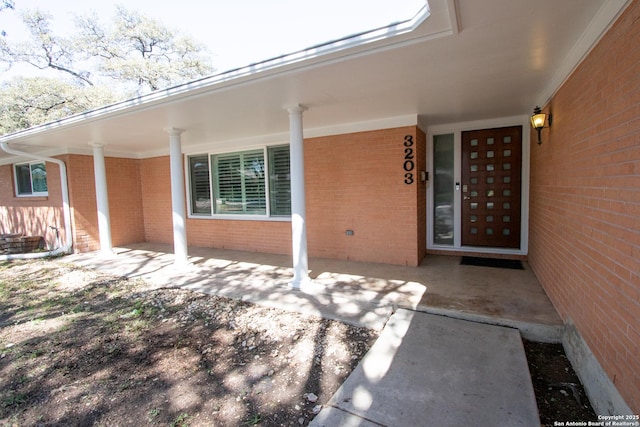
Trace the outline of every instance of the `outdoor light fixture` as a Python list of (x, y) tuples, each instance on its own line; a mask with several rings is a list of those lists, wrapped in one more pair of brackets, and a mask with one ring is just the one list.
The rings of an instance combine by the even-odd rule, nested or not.
[(542, 114), (540, 107), (536, 106), (534, 109), (534, 113), (531, 117), (531, 124), (533, 128), (537, 131), (538, 139), (538, 144), (542, 144), (541, 137), (541, 131), (544, 127), (545, 121), (548, 121), (548, 126), (546, 127), (551, 127), (552, 115), (543, 113)]

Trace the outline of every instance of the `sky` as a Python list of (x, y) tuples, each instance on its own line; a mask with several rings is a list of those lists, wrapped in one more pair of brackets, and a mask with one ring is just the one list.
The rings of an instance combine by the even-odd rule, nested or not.
[[(15, 0), (15, 11), (3, 10), (0, 14), (0, 29), (6, 31), (8, 37), (22, 36), (24, 31), (18, 15), (21, 10), (38, 8), (53, 14), (54, 31), (63, 33), (71, 27), (73, 13), (82, 15), (92, 10), (102, 17), (109, 18), (115, 14), (115, 4), (124, 4), (127, 9), (140, 11), (143, 15), (157, 19), (169, 27), (191, 36), (206, 45), (212, 54), (214, 67), (221, 72), (303, 49), (321, 43), (411, 18), (418, 12), (427, 0), (178, 0), (136, 0), (118, 1), (104, 0), (80, 2), (76, 0)], [(12, 74), (21, 73), (20, 68), (4, 73), (2, 80)]]

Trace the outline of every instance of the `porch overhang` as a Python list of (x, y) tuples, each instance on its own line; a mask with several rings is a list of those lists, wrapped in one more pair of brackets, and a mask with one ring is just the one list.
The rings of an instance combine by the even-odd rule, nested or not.
[[(168, 154), (165, 128), (184, 128), (183, 149), (204, 145), (232, 146), (251, 140), (287, 140), (288, 121), (282, 110), (283, 105), (304, 104), (313, 111), (305, 117), (305, 136), (311, 136), (422, 123), (437, 124), (527, 114), (534, 104), (542, 105), (629, 1), (622, 0), (569, 0), (561, 2), (543, 0), (535, 5), (494, 0), (479, 3), (473, 0), (429, 0), (428, 5), (412, 20), (237, 69), (6, 136), (0, 139), (25, 151), (54, 155), (67, 153), (92, 154), (88, 143), (103, 144), (106, 156), (142, 158)], [(16, 161), (5, 153), (0, 153), (0, 164)]]

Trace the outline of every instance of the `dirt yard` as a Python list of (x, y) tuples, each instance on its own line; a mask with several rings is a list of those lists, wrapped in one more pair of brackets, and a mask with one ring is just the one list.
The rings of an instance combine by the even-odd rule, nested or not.
[[(308, 316), (178, 289), (153, 290), (142, 281), (125, 279), (67, 265), (56, 260), (4, 262), (0, 264), (0, 425), (5, 426), (299, 426), (308, 424), (359, 362), (378, 336), (374, 331)], [(578, 382), (577, 395), (573, 385), (577, 381), (560, 347), (525, 342), (543, 423), (559, 420), (587, 420), (594, 415)]]
[(376, 338), (375, 332), (336, 322), (182, 290), (168, 289), (149, 291), (143, 281), (130, 281), (49, 261), (5, 263), (0, 269), (0, 424), (26, 426), (139, 426), (144, 425), (181, 426), (306, 425), (315, 415), (357, 364)]

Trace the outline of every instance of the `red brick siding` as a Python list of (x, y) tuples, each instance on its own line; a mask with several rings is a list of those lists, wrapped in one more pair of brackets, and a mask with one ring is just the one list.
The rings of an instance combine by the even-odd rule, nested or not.
[(64, 245), (65, 232), (62, 211), (62, 203), (59, 166), (54, 163), (46, 162), (48, 196), (42, 197), (16, 197), (14, 184), (13, 165), (0, 165), (0, 234), (19, 233), (26, 235), (40, 236), (44, 237), (48, 247), (55, 247), (55, 233), (49, 226), (59, 227), (61, 241)]
[(140, 160), (106, 157), (105, 162), (109, 200), (112, 237), (113, 246), (122, 246), (130, 243), (145, 242), (145, 232), (141, 186)]
[(91, 156), (79, 155), (67, 155), (65, 161), (67, 165), (67, 170), (69, 185), (69, 193), (71, 202), (72, 224), (74, 240), (74, 252), (85, 252), (98, 250), (99, 246), (97, 222), (97, 212), (95, 192), (95, 185), (93, 167), (93, 159)]
[(545, 109), (553, 114), (552, 128), (543, 130), (541, 146), (531, 143), (531, 190), (529, 262), (564, 320), (571, 319), (634, 413), (640, 412), (640, 24), (640, 1), (635, 0), (559, 90)]
[(291, 254), (292, 250), (291, 231), (291, 221), (251, 221), (190, 219), (187, 223), (187, 236), (189, 245), (268, 253)]
[[(416, 209), (419, 202), (418, 189), (424, 189), (419, 178), (419, 170), (424, 168), (424, 134), (417, 138), (418, 128), (410, 127), (305, 139), (305, 164), (307, 201), (307, 224), (309, 252), (312, 256), (407, 265), (418, 265), (421, 260), (426, 240), (418, 237), (420, 228), (418, 211), (425, 211), (425, 204)], [(413, 170), (415, 182), (409, 186), (404, 183), (404, 135), (411, 135), (415, 142), (417, 167)], [(354, 236), (346, 236), (346, 230), (353, 230)]]
[[(110, 212), (112, 245), (117, 246), (144, 241), (144, 226), (142, 208), (142, 199), (140, 193), (140, 181), (139, 160), (107, 157), (105, 161)], [(97, 211), (93, 162), (93, 157), (84, 155), (66, 155), (74, 235), (74, 252), (84, 252), (96, 250), (100, 248), (97, 218)]]
[(171, 200), (170, 167), (169, 156), (164, 157), (158, 157), (141, 160), (141, 178), (142, 200), (145, 230), (145, 241), (155, 243), (173, 243), (172, 205)]
[[(205, 247), (287, 254), (291, 253), (291, 226), (290, 222), (226, 220), (210, 219), (187, 219), (187, 240), (189, 245)], [(171, 192), (169, 157), (159, 157), (142, 160), (141, 176), (144, 212), (145, 234), (146, 241), (157, 243), (173, 243)]]
[[(426, 208), (424, 184), (420, 182), (420, 170), (425, 170), (426, 137), (416, 126), (403, 128), (306, 139), (304, 143), (308, 244), (310, 256), (410, 265), (418, 265), (424, 256), (426, 244)], [(285, 254), (291, 254), (291, 225), (289, 221), (271, 221), (188, 219), (187, 224), (187, 237), (189, 245)], [(146, 242), (173, 243), (168, 156), (141, 160), (141, 180)], [(411, 185), (404, 184), (404, 135), (411, 135), (415, 142), (415, 182)], [(354, 230), (354, 236), (345, 236), (346, 229)]]

